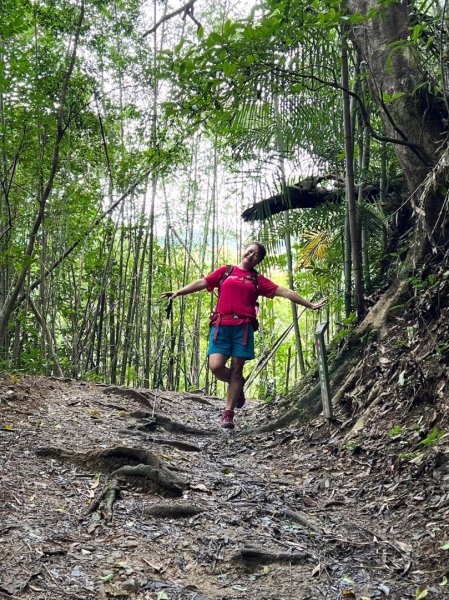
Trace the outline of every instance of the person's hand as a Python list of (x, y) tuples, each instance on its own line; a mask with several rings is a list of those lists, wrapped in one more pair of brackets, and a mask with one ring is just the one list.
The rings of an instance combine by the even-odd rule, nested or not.
[(320, 309), (321, 308), (327, 304), (327, 298), (325, 298), (316, 303), (312, 303), (311, 308), (311, 309), (316, 310)]
[(162, 299), (163, 298), (167, 298), (171, 300), (172, 300), (178, 296), (178, 292), (177, 291), (173, 292), (174, 291), (169, 291), (161, 294)]

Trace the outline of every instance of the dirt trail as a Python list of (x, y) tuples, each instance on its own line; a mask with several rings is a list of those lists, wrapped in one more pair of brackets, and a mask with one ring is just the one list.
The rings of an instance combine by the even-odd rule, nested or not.
[(398, 465), (393, 458), (394, 439), (385, 440), (381, 431), (361, 453), (340, 448), (344, 436), (337, 428), (329, 434), (320, 417), (311, 423), (263, 435), (248, 435), (251, 426), (274, 418), (278, 408), (249, 401), (239, 415), (237, 430), (231, 435), (218, 427), (224, 401), (198, 394), (159, 393), (155, 413), (153, 393), (54, 379), (5, 377), (0, 379), (0, 442), (2, 457), (0, 476), (0, 597), (40, 600), (121, 598), (144, 599), (301, 599), (449, 598), (444, 545), (449, 538), (449, 482), (445, 468), (447, 452), (434, 453), (431, 469)]

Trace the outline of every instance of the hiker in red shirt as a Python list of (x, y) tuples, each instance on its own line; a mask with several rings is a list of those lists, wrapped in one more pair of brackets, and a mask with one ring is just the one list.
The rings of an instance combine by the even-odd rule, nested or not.
[[(246, 361), (254, 358), (254, 331), (258, 327), (256, 309), (258, 296), (286, 298), (297, 304), (316, 310), (325, 305), (326, 299), (316, 303), (311, 303), (292, 290), (279, 286), (255, 271), (255, 267), (263, 260), (266, 254), (266, 248), (258, 242), (253, 242), (244, 250), (241, 261), (237, 266), (222, 266), (204, 278), (191, 283), (175, 292), (167, 292), (162, 295), (171, 299), (206, 289), (211, 293), (215, 288), (219, 288), (219, 296), (216, 308), (211, 318), (211, 327), (208, 353), (210, 369), (218, 379), (228, 383), (227, 400), (221, 423), (222, 427), (232, 429), (234, 425), (234, 409), (243, 407), (245, 402), (243, 368)], [(231, 361), (229, 368), (226, 364), (230, 357)]]

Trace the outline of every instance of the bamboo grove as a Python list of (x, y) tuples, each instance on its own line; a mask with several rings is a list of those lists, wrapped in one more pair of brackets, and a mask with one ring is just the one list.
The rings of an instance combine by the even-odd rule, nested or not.
[[(245, 241), (258, 238), (269, 246), (268, 276), (308, 297), (328, 295), (328, 310), (320, 316), (291, 314), (289, 308), (268, 300), (262, 307), (258, 354), (262, 357), (252, 374), (260, 398), (285, 392), (314, 365), (313, 334), (318, 318), (330, 320), (330, 337), (337, 344), (366, 309), (366, 300), (388, 273), (398, 268), (395, 260), (403, 251), (411, 216), (402, 202), (409, 190), (369, 79), (366, 62), (351, 42), (351, 30), (366, 19), (381, 19), (391, 3), (378, 4), (366, 17), (333, 2), (296, 3), (272, 0), (256, 6), (235, 6), (224, 0), (210, 3), (194, 0), (184, 6), (155, 0), (3, 0), (0, 40), (0, 180), (0, 357), (2, 371), (49, 374), (129, 385), (217, 391), (205, 367), (205, 341), (213, 298), (206, 294), (182, 299), (168, 316), (160, 293), (179, 287), (222, 264), (236, 261)], [(431, 88), (442, 113), (447, 112), (446, 7), (436, 2), (416, 3), (411, 7), (405, 35), (391, 49), (391, 57), (406, 50), (427, 69), (412, 94)], [(284, 194), (288, 208), (288, 189), (315, 178), (329, 197), (313, 209), (284, 210), (273, 217), (269, 212), (246, 224), (240, 216), (244, 208), (277, 194)], [(384, 110), (391, 116), (405, 93), (380, 92)]]

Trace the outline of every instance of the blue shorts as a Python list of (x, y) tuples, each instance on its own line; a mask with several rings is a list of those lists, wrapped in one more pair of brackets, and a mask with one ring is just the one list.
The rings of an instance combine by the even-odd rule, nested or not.
[(208, 356), (216, 353), (224, 355), (228, 357), (232, 356), (245, 359), (250, 360), (255, 358), (254, 347), (254, 331), (251, 324), (248, 325), (248, 337), (246, 345), (243, 344), (246, 328), (246, 324), (240, 325), (220, 325), (217, 337), (214, 343), (213, 339), (216, 327), (212, 326), (210, 331), (209, 340)]

